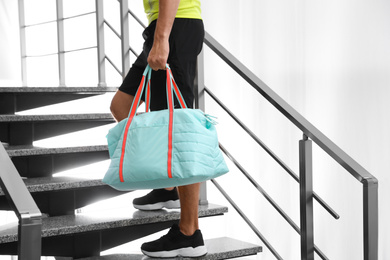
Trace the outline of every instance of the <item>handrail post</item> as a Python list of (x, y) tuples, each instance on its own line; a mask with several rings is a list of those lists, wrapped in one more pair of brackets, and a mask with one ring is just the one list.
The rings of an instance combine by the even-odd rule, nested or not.
[(122, 76), (124, 79), (127, 73), (130, 68), (130, 54), (129, 49), (130, 51), (129, 34), (129, 13), (128, 0), (122, 0), (121, 2), (120, 0), (121, 26), (121, 39), (122, 61)]
[(96, 19), (97, 41), (97, 48), (98, 70), (98, 87), (106, 87), (105, 63), (105, 54), (104, 33), (104, 17), (103, 4), (103, 0), (96, 0), (95, 2), (96, 14)]
[[(205, 111), (205, 102), (204, 95), (205, 91), (204, 78), (204, 51), (202, 50), (197, 59), (197, 68), (196, 75), (194, 83), (195, 104), (195, 108)], [(208, 204), (207, 195), (207, 182), (202, 182), (201, 185), (200, 189), (199, 204), (202, 205), (206, 205)]]
[(18, 229), (18, 259), (23, 260), (37, 260), (41, 259), (41, 235), (42, 221), (40, 216), (34, 217), (27, 213), (22, 213), (24, 214), (20, 214), (20, 217)]
[(375, 178), (371, 178), (363, 181), (363, 219), (364, 245), (364, 260), (378, 260), (378, 183)]
[(42, 215), (34, 200), (7, 153), (3, 145), (0, 142), (0, 185), (8, 200), (10, 205), (19, 219), (18, 232), (18, 259), (23, 260), (39, 260), (41, 257), (41, 249)]
[(59, 81), (59, 86), (61, 87), (65, 87), (65, 57), (64, 36), (64, 25), (63, 4), (63, 0), (56, 0), (57, 23), (57, 33), (58, 51)]
[(27, 72), (26, 51), (26, 34), (25, 19), (25, 15), (24, 0), (19, 0), (18, 3), (19, 18), (20, 36), (20, 41), (21, 61), (21, 71), (22, 85), (23, 87), (27, 87)]
[(314, 260), (314, 239), (313, 216), (313, 188), (312, 165), (312, 141), (307, 139), (309, 138), (305, 134), (302, 140), (299, 141), (300, 181), (300, 212), (301, 234), (301, 260)]

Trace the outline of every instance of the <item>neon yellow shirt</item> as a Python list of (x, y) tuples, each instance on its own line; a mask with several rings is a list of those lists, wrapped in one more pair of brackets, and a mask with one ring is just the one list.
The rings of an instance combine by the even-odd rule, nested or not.
[[(183, 18), (202, 19), (201, 16), (201, 5), (200, 0), (181, 0), (179, 4), (177, 12), (175, 17), (178, 18)], [(145, 12), (147, 15), (147, 17), (150, 24), (153, 21), (158, 18), (159, 5), (159, 1), (157, 0), (143, 0)]]

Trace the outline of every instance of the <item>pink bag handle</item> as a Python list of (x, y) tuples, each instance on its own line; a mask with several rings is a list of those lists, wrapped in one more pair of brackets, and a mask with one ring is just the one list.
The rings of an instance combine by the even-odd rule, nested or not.
[[(173, 77), (172, 72), (168, 64), (166, 66), (166, 74), (167, 80), (166, 85), (167, 101), (169, 114), (168, 135), (168, 150), (167, 173), (169, 178), (172, 178), (172, 158), (173, 138), (174, 116), (173, 118), (174, 108), (173, 94), (174, 92), (182, 108), (188, 108), (183, 97)], [(125, 152), (127, 137), (130, 126), (133, 119), (136, 114), (141, 98), (141, 94), (145, 87), (146, 82), (145, 96), (146, 104), (146, 112), (149, 112), (150, 106), (150, 100), (151, 92), (150, 94), (151, 74), (152, 70), (148, 64), (144, 72), (139, 86), (130, 109), (127, 123), (125, 127), (122, 145), (122, 148), (119, 166), (119, 177), (121, 182), (124, 182), (123, 173), (123, 164)]]

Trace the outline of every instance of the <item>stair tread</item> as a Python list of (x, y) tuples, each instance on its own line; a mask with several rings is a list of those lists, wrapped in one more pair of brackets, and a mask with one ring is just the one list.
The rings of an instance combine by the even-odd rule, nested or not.
[[(50, 176), (51, 177), (44, 177), (32, 178), (24, 179), (24, 182), (29, 192), (33, 193), (36, 192), (40, 192), (55, 191), (71, 189), (85, 188), (90, 187), (104, 186), (107, 185), (103, 183), (100, 178), (91, 179), (79, 177), (65, 176), (54, 177)], [(4, 196), (4, 191), (0, 188), (0, 196)]]
[(115, 92), (117, 89), (117, 87), (0, 87), (0, 93), (47, 93), (49, 92), (54, 93), (96, 93)]
[(24, 156), (41, 155), (50, 155), (57, 154), (72, 153), (87, 152), (91, 152), (108, 151), (108, 145), (92, 145), (86, 146), (64, 147), (60, 147), (50, 148), (38, 147), (30, 145), (24, 145), (12, 146), (4, 145), (7, 152), (10, 157)]
[[(205, 242), (208, 252), (208, 254), (204, 256), (196, 259), (201, 259), (205, 260), (210, 259), (225, 259), (238, 257), (243, 256), (254, 255), (262, 251), (262, 247), (254, 244), (250, 243), (227, 237), (219, 237), (221, 238), (206, 239)], [(139, 260), (154, 259), (146, 256), (142, 254), (111, 254), (113, 255), (91, 257), (79, 259), (80, 260), (123, 260), (128, 259), (135, 260)], [(181, 258), (163, 258), (167, 260), (180, 259), (192, 259), (190, 258), (185, 258), (179, 257)]]
[[(139, 210), (134, 211), (130, 204), (126, 210), (121, 209), (119, 210), (112, 209), (104, 211), (104, 215), (102, 212), (95, 212), (76, 215), (71, 215), (43, 218), (42, 221), (42, 237), (51, 237), (79, 233), (117, 228), (169, 221), (175, 220), (179, 220), (181, 211), (177, 210), (137, 211)], [(4, 243), (13, 242), (18, 240), (18, 233), (17, 235), (18, 226), (16, 222), (0, 227), (0, 243)], [(228, 211), (228, 207), (211, 204), (199, 206), (199, 217), (203, 217), (223, 214)]]
[(61, 114), (39, 115), (0, 115), (0, 122), (18, 122), (45, 121), (64, 120), (62, 121), (69, 120), (112, 120), (112, 122), (116, 122), (115, 121), (112, 116), (111, 113), (93, 113), (89, 114)]

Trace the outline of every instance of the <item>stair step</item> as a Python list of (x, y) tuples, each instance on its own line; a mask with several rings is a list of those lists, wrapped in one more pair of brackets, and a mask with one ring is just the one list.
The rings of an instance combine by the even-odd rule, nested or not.
[(73, 100), (104, 94), (108, 92), (114, 92), (118, 89), (114, 87), (41, 87), (0, 87), (0, 114), (13, 114), (17, 112), (35, 108), (43, 106), (50, 105)]
[(52, 175), (53, 173), (63, 171), (69, 169), (86, 165), (103, 160), (109, 159), (108, 149), (107, 145), (82, 146), (72, 147), (48, 148), (37, 147), (29, 145), (25, 146), (13, 146), (5, 145), (8, 154), (22, 177), (46, 177)]
[(71, 114), (49, 115), (0, 115), (0, 141), (7, 143), (10, 145), (32, 145), (33, 141), (39, 140), (59, 135), (91, 128), (108, 124), (115, 122), (111, 114), (107, 113), (102, 114)]
[(5, 149), (6, 149), (8, 154), (11, 158), (28, 156), (51, 155), (59, 154), (76, 153), (83, 153), (99, 151), (104, 151), (108, 152), (108, 148), (107, 145), (84, 146), (70, 147), (60, 147), (52, 148), (38, 147), (29, 145), (13, 146), (5, 145)]
[(43, 115), (0, 115), (0, 122), (24, 122), (39, 121), (37, 122), (44, 121), (62, 121), (85, 120), (110, 120), (114, 122), (115, 121), (110, 113), (105, 113), (103, 114), (65, 114)]
[[(48, 214), (50, 216), (69, 215), (73, 215), (76, 209), (89, 205), (100, 200), (111, 198), (127, 193), (126, 191), (120, 191), (113, 189), (106, 184), (102, 183), (101, 179), (89, 179), (77, 177), (44, 177), (42, 178), (30, 178), (24, 180), (27, 188), (31, 194), (41, 212)], [(12, 210), (3, 191), (0, 188), (0, 210)]]
[[(174, 223), (178, 223), (180, 216), (180, 210), (174, 210), (140, 211), (134, 209), (129, 201), (129, 207), (124, 210), (117, 210), (113, 209), (102, 212), (94, 212), (84, 214), (42, 218), (42, 255), (51, 256), (64, 256), (78, 258), (97, 255), (102, 251), (107, 250), (111, 248), (140, 238), (168, 228)], [(0, 255), (9, 255), (16, 254), (17, 249), (18, 231), (18, 227), (17, 223), (13, 223), (0, 228)], [(228, 211), (227, 207), (211, 204), (199, 206), (199, 217), (206, 217), (222, 215)]]
[[(257, 253), (262, 252), (262, 247), (249, 243), (231, 238), (227, 237), (220, 237), (222, 238), (206, 239), (205, 244), (209, 253), (205, 256), (196, 259), (208, 260), (227, 259), (246, 256), (252, 255), (256, 255)], [(138, 260), (155, 259), (153, 258), (149, 258), (142, 254), (114, 254), (112, 255), (102, 256), (83, 258), (77, 260)], [(167, 260), (180, 259), (187, 259), (189, 260), (194, 258), (185, 258), (179, 257), (181, 258), (163, 258)]]
[[(77, 177), (60, 176), (62, 177), (47, 177), (35, 178), (23, 179), (29, 192), (32, 193), (44, 192), (55, 191), (84, 188), (104, 186), (106, 185), (99, 179), (88, 179)], [(0, 197), (5, 195), (2, 189), (0, 187)]]

